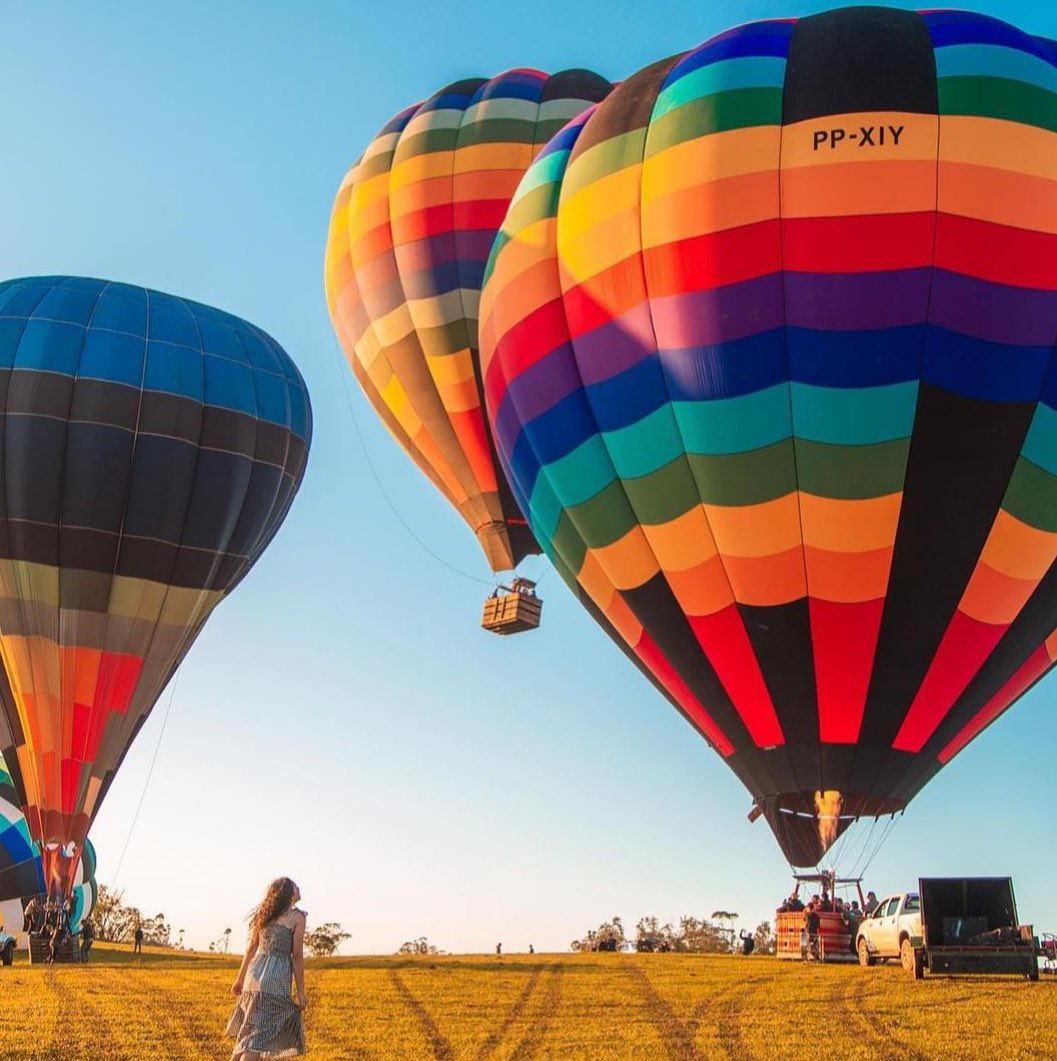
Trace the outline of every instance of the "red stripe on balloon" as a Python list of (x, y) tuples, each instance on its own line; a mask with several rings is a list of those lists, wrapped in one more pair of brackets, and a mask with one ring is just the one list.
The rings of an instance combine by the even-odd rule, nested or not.
[(1057, 235), (1006, 226), (970, 218), (939, 213), (937, 220), (935, 263), (937, 267), (1001, 284), (1057, 291)]
[(734, 753), (733, 745), (691, 691), (663, 654), (649, 634), (644, 631), (639, 641), (632, 649), (638, 657), (665, 689), (691, 721), (725, 758)]
[(982, 623), (959, 611), (955, 613), (893, 744), (894, 749), (918, 753), (946, 716), (950, 709), (994, 649), (1008, 628), (1008, 624), (999, 625)]
[(932, 264), (935, 213), (920, 213), (787, 219), (781, 224), (784, 268), (790, 271), (820, 273), (854, 273), (923, 267)]
[(564, 307), (560, 299), (555, 299), (539, 307), (508, 330), (497, 341), (486, 373), (485, 391), (491, 410), (497, 410), (509, 384), (526, 370), (570, 339)]
[(782, 267), (781, 223), (774, 220), (717, 232), (646, 249), (642, 254), (649, 282), (650, 298), (658, 298), (694, 291), (723, 287), (779, 271)]
[(785, 740), (775, 708), (736, 605), (732, 605), (718, 612), (705, 616), (688, 616), (688, 620), (703, 650), (757, 746), (766, 748), (784, 744)]
[(821, 742), (854, 745), (859, 737), (876, 650), (884, 604), (883, 600), (850, 603), (826, 601), (810, 598), (809, 607)]
[(1034, 683), (1046, 673), (1053, 665), (1045, 646), (1041, 645), (1001, 688), (938, 754), (939, 761), (945, 764), (1000, 715)]

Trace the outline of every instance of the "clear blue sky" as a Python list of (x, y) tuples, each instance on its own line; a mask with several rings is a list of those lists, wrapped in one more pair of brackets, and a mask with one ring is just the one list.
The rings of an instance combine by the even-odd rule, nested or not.
[[(604, 917), (737, 911), (754, 923), (788, 890), (788, 871), (765, 824), (748, 825), (749, 794), (575, 604), (555, 575), (544, 580), (544, 627), (536, 634), (500, 640), (477, 629), (483, 587), (442, 567), (409, 538), (379, 495), (355, 435), (322, 291), (322, 259), (331, 199), (349, 163), (391, 114), (459, 76), (493, 74), (511, 66), (590, 66), (615, 80), (741, 21), (832, 7), (765, 0), (718, 5), (620, 0), (540, 0), (534, 3), (117, 3), (5, 4), (0, 96), (5, 101), (0, 172), (0, 277), (67, 272), (130, 281), (191, 297), (244, 316), (272, 333), (298, 362), (312, 392), (317, 428), (306, 482), (285, 526), (250, 577), (214, 615), (182, 667), (155, 770), (117, 884), (149, 914), (160, 910), (198, 946), (235, 928), (271, 876), (288, 873), (300, 882), (311, 921), (338, 919), (353, 933), (349, 952), (387, 952), (419, 933), (452, 950), (558, 948)], [(1057, 682), (1044, 683), (956, 760), (917, 799), (869, 870), (877, 891), (907, 887), (920, 873), (1012, 873), (1024, 916), (1053, 929), (1052, 887), (1057, 871), (1052, 819), (1057, 802)], [(389, 439), (353, 386), (352, 400), (368, 452), (403, 518), (451, 565), (484, 579), (488, 573), (470, 533)], [(167, 692), (130, 753), (93, 830), (102, 881), (112, 881), (141, 794), (168, 700)], [(989, 7), (1030, 31), (1057, 37), (1057, 8), (1040, 0), (1009, 0)]]

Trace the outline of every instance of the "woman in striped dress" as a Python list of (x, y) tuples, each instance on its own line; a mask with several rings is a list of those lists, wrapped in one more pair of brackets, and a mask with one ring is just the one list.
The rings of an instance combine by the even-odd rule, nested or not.
[[(248, 946), (232, 991), (239, 999), (228, 1025), (226, 1033), (236, 1039), (231, 1061), (248, 1061), (299, 1056), (305, 1052), (302, 1012), (307, 1003), (304, 986), (303, 944), (306, 916), (293, 905), (300, 899), (300, 892), (293, 880), (283, 877), (270, 884), (263, 900), (251, 916)], [(291, 980), (296, 984), (297, 997), (296, 1004), (291, 994)]]

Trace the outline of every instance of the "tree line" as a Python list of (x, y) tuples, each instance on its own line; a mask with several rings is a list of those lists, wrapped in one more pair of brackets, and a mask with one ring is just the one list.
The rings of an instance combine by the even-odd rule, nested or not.
[[(707, 953), (731, 953), (741, 948), (741, 937), (734, 927), (739, 915), (726, 911), (714, 911), (710, 918), (700, 918), (690, 915), (681, 916), (675, 924), (660, 921), (656, 916), (641, 917), (635, 926), (634, 935), (630, 938), (620, 917), (615, 916), (571, 942), (570, 949), (574, 951), (599, 952), (633, 949), (642, 952)], [(761, 921), (752, 933), (755, 953), (775, 954), (776, 940), (770, 921)]]
[[(91, 916), (97, 939), (105, 942), (120, 943), (132, 943), (137, 928), (142, 930), (144, 944), (156, 947), (182, 949), (184, 930), (179, 930), (173, 939), (173, 930), (163, 913), (148, 917), (137, 907), (125, 901), (123, 891), (100, 886), (96, 903)], [(329, 956), (334, 954), (341, 943), (351, 937), (338, 922), (328, 922), (306, 931), (304, 939), (305, 949), (312, 956)], [(233, 930), (228, 926), (209, 947), (210, 952), (227, 954)]]

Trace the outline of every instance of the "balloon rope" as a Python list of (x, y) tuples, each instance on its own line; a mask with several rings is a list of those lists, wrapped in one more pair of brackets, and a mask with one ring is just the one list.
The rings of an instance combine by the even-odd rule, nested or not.
[(436, 561), (457, 575), (471, 581), (494, 588), (498, 583), (498, 579), (494, 581), (485, 580), (464, 571), (453, 565), (438, 554), (417, 535), (402, 515), (392, 500), (375, 468), (365, 444), (349, 389), (343, 355), (337, 345), (335, 337), (334, 348), (346, 402), (362, 455), (374, 481), (385, 502), (408, 535), (428, 554)]
[(880, 838), (875, 849), (865, 863), (863, 869), (864, 875), (866, 870), (880, 851), (893, 831), (897, 822), (897, 818), (894, 813), (890, 820), (884, 828), (883, 834)]
[(139, 799), (119, 858), (112, 879), (111, 888), (116, 889), (117, 881), (134, 831), (140, 815), (159, 754), (162, 741), (172, 707), (179, 678), (179, 669), (174, 675), (167, 704), (153, 754)]

